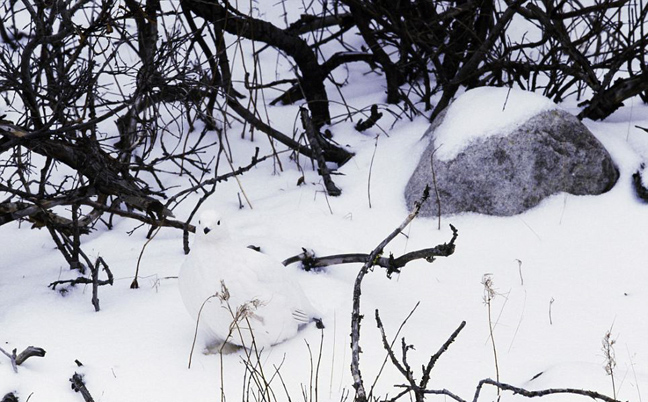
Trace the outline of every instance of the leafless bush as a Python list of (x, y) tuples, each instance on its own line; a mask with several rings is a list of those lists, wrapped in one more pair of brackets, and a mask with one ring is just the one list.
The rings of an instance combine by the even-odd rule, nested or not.
[[(379, 1), (339, 0), (335, 5), (344, 5), (351, 13), (357, 28), (367, 44), (366, 58), (385, 74), (388, 103), (422, 101), (426, 109), (432, 108), (431, 99), (433, 94), (442, 93), (432, 113), (433, 117), (446, 107), (460, 87), (473, 87), (486, 85), (505, 86), (517, 85), (525, 89), (539, 91), (559, 102), (572, 94), (584, 100), (580, 118), (602, 119), (616, 110), (627, 99), (640, 94), (646, 102), (648, 85), (644, 50), (648, 40), (646, 33), (646, 17), (648, 5), (626, 0), (602, 2), (587, 6), (579, 2), (540, 0), (479, 0), (456, 3), (451, 1), (405, 1), (401, 2)], [(412, 100), (410, 89), (419, 95)]]
[[(604, 118), (635, 94), (646, 98), (648, 83), (645, 54), (648, 37), (645, 30), (648, 8), (643, 2), (620, 0), (585, 6), (578, 2), (539, 0), (410, 1), (344, 0), (309, 2), (296, 20), (270, 21), (262, 18), (263, 12), (224, 1), (97, 0), (20, 2), (12, 0), (0, 4), (0, 93), (6, 105), (0, 127), (0, 225), (23, 219), (47, 229), (71, 267), (81, 269), (88, 263), (80, 249), (81, 238), (100, 222), (111, 228), (113, 215), (138, 220), (154, 229), (164, 225), (191, 232), (190, 217), (185, 223), (173, 219), (172, 211), (192, 194), (199, 194), (194, 210), (215, 191), (215, 183), (238, 175), (270, 157), (282, 168), (277, 153), (290, 152), (295, 160), (308, 157), (323, 177), (329, 196), (344, 191), (335, 185), (329, 163), (342, 165), (354, 154), (334, 142), (335, 120), (331, 115), (328, 88), (335, 88), (344, 100), (346, 82), (338, 82), (332, 74), (355, 62), (385, 78), (386, 102), (401, 104), (398, 114), (409, 116), (429, 110), (434, 118), (451, 100), (460, 88), (484, 85), (519, 86), (561, 100), (574, 95), (586, 102), (580, 117)], [(252, 156), (248, 166), (234, 167), (227, 142), (233, 120), (241, 123), (242, 135), (260, 133), (271, 138), (272, 154)], [(303, 102), (299, 118), (303, 126), (289, 134), (272, 126), (264, 109), (269, 104)], [(347, 104), (345, 119), (356, 118), (358, 131), (376, 125), (385, 105), (367, 105), (355, 108)], [(258, 57), (265, 51), (287, 60), (292, 68), (269, 83)], [(245, 42), (253, 44), (252, 65), (237, 52)], [(169, 176), (183, 177), (183, 186), (168, 188)], [(242, 71), (243, 81), (234, 80), (232, 70)], [(280, 92), (272, 101), (265, 93), (271, 90)]]

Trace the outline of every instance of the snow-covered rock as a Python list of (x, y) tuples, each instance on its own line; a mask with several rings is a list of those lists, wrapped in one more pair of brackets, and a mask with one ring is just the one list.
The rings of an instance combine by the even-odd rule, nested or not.
[(546, 197), (559, 192), (565, 192), (577, 195), (600, 194), (612, 188), (619, 176), (618, 171), (607, 151), (588, 129), (574, 116), (560, 109), (548, 99), (522, 91), (503, 88), (480, 88), (464, 93), (435, 120), (424, 136), (427, 147), (406, 188), (405, 196), (409, 209), (420, 198), (425, 186), (435, 187), (431, 163), (433, 162), (436, 179), (436, 189), (421, 210), (421, 216), (436, 216), (438, 212), (436, 190), (439, 195), (442, 214), (473, 212), (502, 216), (519, 214), (537, 205)]

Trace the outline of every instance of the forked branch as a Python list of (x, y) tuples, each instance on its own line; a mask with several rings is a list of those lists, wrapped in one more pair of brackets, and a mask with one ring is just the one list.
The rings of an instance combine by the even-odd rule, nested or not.
[(402, 359), (400, 362), (387, 339), (382, 321), (376, 309), (375, 314), (376, 323), (381, 333), (383, 345), (392, 363), (405, 378), (408, 384), (400, 386), (405, 389), (389, 401), (394, 401), (407, 394), (411, 391), (414, 392), (416, 402), (423, 402), (426, 388), (430, 378), (430, 373), (436, 362), (455, 340), (466, 324), (464, 320), (454, 332), (436, 353), (432, 355), (427, 365), (422, 367), (422, 377), (418, 385), (410, 367), (407, 361), (407, 352), (414, 347), (411, 345), (407, 345), (403, 336), (402, 341)]
[[(360, 307), (361, 285), (364, 277), (376, 263), (379, 257), (388, 243), (392, 241), (418, 214), (422, 205), (428, 199), (430, 190), (427, 185), (420, 200), (416, 203), (414, 209), (401, 224), (401, 225), (389, 234), (367, 257), (355, 280), (353, 292), (353, 304), (351, 326), (351, 371), (353, 379), (353, 386), (356, 392), (355, 399), (356, 402), (368, 402), (367, 394), (363, 382), (359, 365), (360, 349), (360, 322), (363, 317), (360, 313)], [(452, 246), (447, 249), (450, 253), (445, 255), (446, 257), (454, 252), (454, 241), (456, 237), (456, 230), (453, 230), (454, 234), (451, 242)]]
[[(413, 251), (395, 258), (392, 254), (388, 257), (377, 257), (373, 259), (373, 265), (385, 268), (389, 277), (394, 273), (400, 273), (400, 269), (410, 262), (419, 259), (423, 259), (430, 263), (435, 261), (436, 257), (446, 257), (454, 253), (455, 247), (455, 241), (458, 235), (457, 229), (452, 225), (450, 225), (453, 235), (450, 241), (434, 247)], [(286, 266), (297, 262), (301, 262), (304, 270), (308, 271), (315, 268), (321, 268), (332, 265), (348, 264), (353, 263), (366, 263), (371, 261), (371, 255), (362, 253), (339, 254), (327, 256), (317, 257), (312, 251), (302, 248), (303, 253), (289, 258), (282, 262)]]
[(17, 373), (17, 366), (19, 366), (31, 357), (45, 357), (46, 351), (39, 347), (29, 346), (17, 355), (17, 349), (13, 349), (11, 353), (6, 352), (4, 349), (0, 348), (0, 352), (9, 358), (11, 362), (14, 372)]

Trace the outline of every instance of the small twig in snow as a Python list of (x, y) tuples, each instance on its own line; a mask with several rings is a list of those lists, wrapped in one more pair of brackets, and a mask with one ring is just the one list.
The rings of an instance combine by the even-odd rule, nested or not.
[(437, 184), (436, 171), (434, 165), (434, 155), (439, 148), (433, 150), (430, 163), (434, 188), (437, 207), (438, 209), (437, 218), (438, 216), (438, 230), (442, 229), (441, 228), (441, 202), (440, 195)]
[(553, 297), (552, 297), (549, 303), (549, 319), (550, 325), (553, 325), (552, 318), (552, 306), (555, 300)]
[(383, 115), (381, 112), (378, 112), (378, 107), (375, 103), (370, 109), (371, 114), (367, 120), (360, 119), (356, 125), (355, 124), (355, 129), (360, 132), (364, 131), (374, 126), (377, 122)]
[(159, 226), (147, 240), (143, 246), (138, 257), (136, 268), (135, 276), (130, 286), (131, 289), (138, 289), (139, 285), (138, 281), (140, 264), (145, 250), (148, 245), (155, 237), (159, 232), (161, 228), (161, 226)]
[(371, 180), (373, 165), (377, 149), (379, 135), (376, 135), (375, 140), (374, 148), (371, 159), (369, 167), (367, 186), (368, 204), (370, 209), (372, 208), (371, 197)]
[[(495, 291), (493, 284), (492, 278), (490, 274), (485, 274), (482, 279), (482, 284), (484, 287), (484, 302), (487, 306), (488, 315), (489, 331), (490, 337), (494, 358), (495, 369), (497, 382), (501, 381), (500, 380), (500, 376), (497, 352), (496, 346), (494, 338), (494, 327), (492, 319), (492, 301), (497, 293)], [(498, 402), (501, 396), (500, 390), (498, 387)]]
[(94, 401), (83, 380), (83, 376), (75, 372), (73, 376), (69, 380), (71, 383), (71, 388), (76, 392), (80, 392), (85, 401), (86, 402), (94, 402)]

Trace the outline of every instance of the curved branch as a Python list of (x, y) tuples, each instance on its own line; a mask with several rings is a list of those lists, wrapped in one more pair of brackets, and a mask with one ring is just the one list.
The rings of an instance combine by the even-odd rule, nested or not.
[(562, 388), (548, 389), (536, 391), (531, 391), (504, 383), (498, 382), (489, 378), (479, 381), (473, 402), (477, 402), (482, 386), (485, 384), (492, 385), (502, 390), (512, 391), (514, 394), (518, 394), (528, 398), (535, 397), (540, 397), (553, 394), (568, 394), (586, 396), (595, 399), (599, 399), (606, 402), (621, 402), (618, 400), (607, 396), (594, 391), (570, 388)]
[[(449, 242), (430, 248), (413, 251), (396, 258), (392, 256), (388, 257), (378, 257), (373, 261), (373, 265), (387, 269), (389, 275), (400, 272), (400, 268), (404, 267), (409, 262), (419, 259), (424, 259), (429, 262), (433, 262), (436, 257), (447, 257), (453, 254), (455, 249), (455, 241), (458, 235), (457, 229), (452, 225), (450, 226), (453, 232), (453, 236)], [(322, 268), (327, 266), (344, 264), (361, 263), (365, 264), (370, 261), (371, 254), (358, 253), (340, 254), (318, 257), (304, 248), (304, 253), (290, 257), (281, 263), (286, 266), (294, 263), (301, 262), (306, 271), (315, 268)]]
[(326, 73), (317, 60), (317, 56), (305, 40), (296, 35), (281, 29), (268, 22), (238, 13), (233, 13), (215, 1), (183, 0), (182, 4), (202, 18), (215, 24), (222, 24), (223, 29), (230, 34), (250, 40), (263, 42), (284, 52), (294, 59), (302, 75), (299, 79), (313, 117), (314, 123), (319, 127), (324, 124), (330, 123), (330, 115), (328, 107), (328, 99), (324, 84)]
[(588, 118), (595, 120), (602, 120), (611, 114), (623, 105), (623, 101), (647, 91), (648, 91), (648, 72), (636, 76), (617, 80), (610, 88), (597, 92), (588, 103), (587, 107), (577, 116), (581, 119)]

